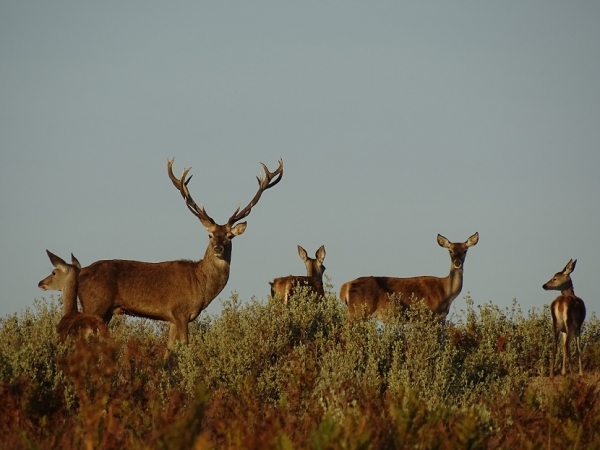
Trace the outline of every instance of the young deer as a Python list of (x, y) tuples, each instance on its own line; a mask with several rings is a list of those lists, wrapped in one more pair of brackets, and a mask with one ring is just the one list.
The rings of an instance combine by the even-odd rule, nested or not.
[(409, 307), (414, 302), (423, 299), (430, 310), (442, 319), (446, 318), (453, 300), (458, 296), (462, 289), (463, 279), (463, 266), (468, 248), (477, 244), (479, 237), (477, 232), (464, 243), (451, 243), (444, 237), (438, 234), (437, 241), (440, 246), (449, 249), (451, 261), (450, 273), (447, 277), (441, 278), (430, 276), (424, 276), (409, 278), (379, 277), (370, 276), (358, 278), (341, 285), (340, 298), (348, 307), (350, 319), (364, 314), (384, 320), (389, 312), (390, 295), (401, 294), (400, 303), (402, 307)]
[(304, 261), (307, 271), (307, 276), (295, 276), (291, 275), (274, 279), (274, 281), (269, 283), (271, 286), (271, 297), (280, 297), (286, 305), (288, 300), (294, 293), (296, 287), (301, 287), (306, 286), (312, 292), (316, 294), (319, 298), (324, 297), (324, 291), (322, 279), (325, 268), (323, 264), (326, 253), (323, 245), (317, 250), (314, 259), (309, 257), (305, 249), (298, 245), (298, 251), (300, 258)]
[(50, 260), (55, 268), (50, 275), (38, 283), (38, 287), (44, 290), (53, 290), (62, 291), (63, 307), (63, 315), (57, 327), (57, 331), (61, 342), (63, 342), (69, 337), (76, 337), (93, 333), (97, 333), (108, 338), (108, 330), (106, 325), (100, 316), (79, 313), (77, 309), (77, 298), (79, 274), (81, 270), (81, 266), (78, 260), (71, 254), (72, 263), (68, 264), (62, 259), (48, 250), (46, 250)]
[(561, 295), (554, 300), (551, 305), (551, 312), (553, 324), (553, 344), (550, 371), (550, 376), (554, 377), (555, 360), (559, 335), (562, 334), (562, 350), (563, 354), (562, 371), (562, 375), (566, 375), (566, 365), (568, 360), (571, 369), (569, 344), (574, 336), (578, 355), (579, 371), (579, 375), (583, 375), (581, 355), (580, 336), (581, 328), (586, 316), (586, 309), (583, 300), (575, 295), (572, 281), (570, 275), (575, 268), (577, 260), (571, 259), (561, 272), (556, 273), (553, 278), (542, 286), (544, 290), (557, 290), (561, 291)]
[(188, 323), (196, 319), (199, 315), (225, 287), (229, 278), (233, 238), (242, 234), (246, 230), (247, 222), (235, 223), (248, 216), (260, 199), (263, 192), (277, 184), (283, 176), (283, 162), (280, 158), (278, 169), (271, 173), (263, 163), (265, 176), (257, 177), (259, 188), (254, 197), (246, 207), (240, 210), (240, 204), (224, 225), (219, 225), (208, 215), (203, 206), (198, 206), (190, 194), (187, 186), (192, 177), (187, 175), (192, 168), (184, 169), (180, 178), (175, 177), (172, 170), (173, 160), (167, 160), (168, 177), (184, 199), (187, 207), (200, 221), (208, 233), (209, 242), (202, 260), (196, 261), (179, 260), (151, 263), (132, 260), (102, 260), (83, 268), (80, 275), (79, 296), (84, 312), (100, 315), (107, 324), (116, 312), (170, 322), (167, 346), (171, 348), (176, 340), (188, 344)]

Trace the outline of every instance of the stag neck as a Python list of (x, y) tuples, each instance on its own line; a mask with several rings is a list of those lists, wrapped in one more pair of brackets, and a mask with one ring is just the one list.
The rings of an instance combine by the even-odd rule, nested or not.
[(204, 259), (198, 262), (196, 269), (196, 276), (199, 287), (200, 285), (201, 298), (201, 303), (206, 307), (223, 289), (228, 282), (230, 271), (231, 248), (225, 250), (225, 254), (223, 258), (215, 256), (211, 248), (207, 248)]

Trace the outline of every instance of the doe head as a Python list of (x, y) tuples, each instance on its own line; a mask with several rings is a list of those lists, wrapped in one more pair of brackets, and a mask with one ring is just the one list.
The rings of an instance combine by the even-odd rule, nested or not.
[(449, 251), (453, 267), (456, 269), (462, 269), (467, 254), (468, 248), (477, 244), (479, 239), (478, 233), (476, 232), (464, 242), (460, 243), (453, 243), (443, 236), (438, 234), (437, 238), (438, 244), (442, 247), (447, 248)]

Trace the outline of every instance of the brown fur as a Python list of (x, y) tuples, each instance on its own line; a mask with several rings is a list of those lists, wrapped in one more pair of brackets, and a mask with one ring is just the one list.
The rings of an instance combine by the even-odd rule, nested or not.
[(48, 255), (55, 268), (50, 275), (38, 283), (38, 287), (44, 290), (55, 290), (62, 291), (63, 305), (63, 315), (57, 327), (60, 341), (63, 342), (70, 337), (76, 338), (93, 333), (97, 333), (104, 337), (108, 337), (108, 330), (106, 325), (103, 320), (99, 316), (88, 314), (83, 314), (77, 311), (77, 301), (78, 283), (81, 267), (78, 260), (71, 254), (72, 264), (67, 263), (59, 257), (47, 250)]
[(581, 349), (580, 338), (581, 328), (586, 316), (586, 309), (583, 300), (575, 295), (572, 281), (570, 276), (576, 265), (577, 260), (570, 260), (562, 271), (555, 274), (552, 279), (542, 286), (544, 290), (560, 290), (561, 294), (552, 303), (550, 308), (552, 317), (553, 327), (553, 342), (550, 373), (550, 377), (554, 376), (555, 359), (557, 351), (559, 335), (562, 335), (562, 345), (563, 359), (561, 372), (564, 376), (566, 373), (566, 366), (568, 362), (570, 369), (570, 351), (569, 346), (571, 339), (575, 338), (578, 357), (579, 371), (579, 375), (583, 375), (581, 355)]
[(429, 276), (424, 276), (409, 278), (379, 277), (371, 276), (358, 278), (342, 285), (340, 291), (340, 299), (348, 306), (350, 319), (363, 315), (372, 316), (384, 320), (390, 312), (390, 295), (400, 295), (400, 307), (409, 307), (416, 301), (423, 300), (430, 310), (443, 319), (447, 316), (452, 302), (458, 295), (462, 289), (463, 275), (463, 265), (469, 247), (478, 244), (478, 233), (474, 233), (465, 243), (450, 243), (445, 237), (438, 235), (438, 244), (448, 249), (451, 257), (451, 268), (448, 276), (444, 278)]
[(325, 297), (322, 279), (325, 269), (323, 263), (326, 253), (323, 245), (316, 251), (314, 259), (309, 257), (306, 251), (298, 244), (298, 254), (305, 264), (307, 271), (307, 276), (295, 276), (291, 275), (274, 279), (274, 281), (270, 282), (271, 288), (271, 298), (279, 297), (286, 304), (291, 296), (298, 292), (298, 287), (305, 287), (319, 298)]
[(246, 217), (259, 200), (263, 192), (278, 183), (283, 175), (283, 163), (280, 159), (278, 170), (270, 173), (264, 164), (265, 176), (258, 177), (259, 189), (249, 204), (241, 212), (239, 207), (224, 225), (217, 224), (206, 212), (203, 207), (196, 204), (189, 193), (187, 186), (191, 177), (186, 179), (189, 169), (185, 169), (179, 179), (172, 174), (173, 160), (167, 162), (168, 175), (186, 202), (187, 207), (201, 222), (209, 234), (209, 242), (202, 260), (196, 262), (180, 260), (152, 263), (129, 260), (102, 260), (82, 269), (80, 276), (79, 296), (84, 312), (101, 316), (107, 324), (115, 313), (121, 313), (171, 322), (167, 346), (171, 348), (175, 341), (188, 343), (188, 322), (195, 320), (198, 316), (224, 288), (229, 278), (232, 246), (232, 239), (245, 231), (247, 222), (235, 223)]
[(57, 327), (60, 341), (63, 342), (69, 337), (86, 337), (90, 334), (97, 334), (105, 338), (109, 337), (108, 329), (104, 321), (98, 316), (80, 313), (81, 312), (72, 312), (62, 317)]

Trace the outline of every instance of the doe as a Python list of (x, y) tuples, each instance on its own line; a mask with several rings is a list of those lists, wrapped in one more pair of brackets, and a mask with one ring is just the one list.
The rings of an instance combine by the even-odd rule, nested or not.
[(307, 271), (307, 276), (295, 276), (291, 275), (274, 279), (274, 281), (270, 282), (271, 288), (271, 297), (278, 297), (282, 299), (285, 304), (287, 304), (289, 297), (294, 294), (296, 288), (301, 288), (306, 286), (309, 291), (316, 294), (318, 298), (324, 297), (323, 278), (325, 267), (323, 264), (326, 254), (324, 244), (315, 252), (315, 258), (310, 258), (305, 249), (298, 245), (298, 254), (305, 264)]
[(571, 369), (569, 345), (574, 336), (578, 355), (579, 371), (579, 375), (583, 375), (581, 355), (581, 349), (580, 338), (581, 328), (586, 316), (586, 309), (583, 300), (575, 295), (572, 281), (570, 275), (575, 268), (577, 260), (571, 260), (567, 264), (562, 271), (558, 272), (546, 283), (542, 286), (544, 290), (556, 290), (561, 291), (561, 295), (556, 298), (552, 303), (550, 308), (553, 322), (553, 344), (550, 371), (550, 377), (554, 376), (555, 359), (557, 351), (558, 339), (559, 334), (562, 334), (562, 348), (563, 354), (562, 371), (562, 375), (566, 375), (566, 364), (569, 363)]
[(102, 318), (96, 315), (86, 314), (78, 312), (77, 305), (77, 297), (79, 281), (79, 274), (81, 270), (81, 265), (75, 256), (71, 254), (71, 264), (66, 263), (63, 259), (54, 254), (48, 250), (46, 250), (50, 260), (55, 268), (50, 275), (39, 282), (37, 286), (43, 290), (53, 290), (62, 291), (63, 307), (63, 315), (57, 327), (57, 331), (61, 342), (63, 342), (69, 337), (77, 337), (93, 333), (97, 333), (104, 337), (108, 337), (108, 330), (106, 325)]
[(451, 259), (451, 263), (449, 275), (443, 278), (430, 276), (422, 276), (410, 278), (404, 278), (373, 276), (361, 277), (343, 284), (340, 290), (340, 298), (348, 307), (350, 320), (365, 313), (369, 316), (375, 316), (381, 320), (385, 320), (390, 313), (390, 295), (401, 294), (400, 301), (402, 307), (410, 307), (414, 301), (423, 300), (429, 309), (441, 319), (445, 319), (452, 303), (462, 290), (463, 280), (463, 268), (468, 249), (478, 243), (479, 236), (476, 232), (464, 242), (453, 243), (443, 236), (438, 234), (437, 241), (440, 246), (448, 249)]

